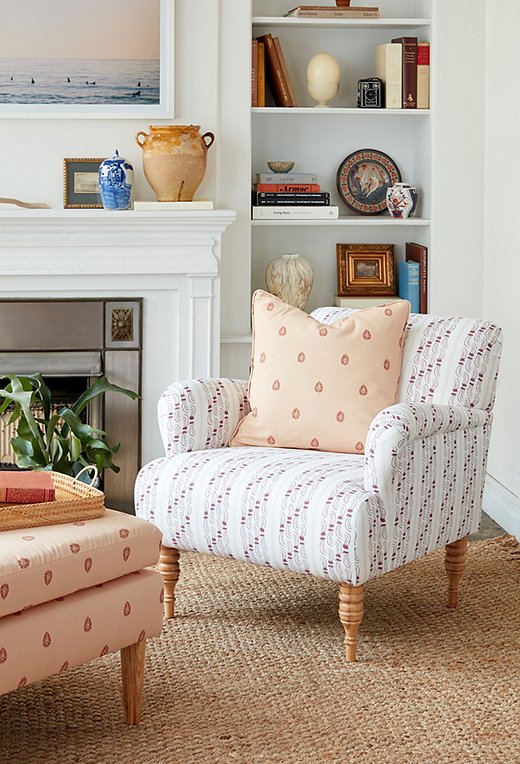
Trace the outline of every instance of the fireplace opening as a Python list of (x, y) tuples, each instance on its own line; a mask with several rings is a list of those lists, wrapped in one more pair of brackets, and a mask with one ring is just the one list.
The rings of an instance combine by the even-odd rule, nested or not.
[[(0, 300), (0, 377), (8, 374), (25, 375), (40, 372), (51, 391), (53, 411), (75, 401), (94, 381), (104, 374), (113, 384), (141, 393), (142, 343), (142, 299), (106, 300), (101, 299), (86, 300)], [(114, 457), (114, 463), (120, 467), (120, 473), (105, 470), (103, 484), (107, 506), (127, 512), (133, 513), (133, 486), (141, 459), (140, 441), (141, 437), (140, 402), (118, 393), (108, 393), (93, 399), (83, 413), (84, 421), (93, 427), (105, 430), (108, 443), (121, 442), (121, 448)], [(15, 434), (16, 424), (8, 425), (8, 411), (0, 419), (0, 462), (17, 462), (10, 441)]]

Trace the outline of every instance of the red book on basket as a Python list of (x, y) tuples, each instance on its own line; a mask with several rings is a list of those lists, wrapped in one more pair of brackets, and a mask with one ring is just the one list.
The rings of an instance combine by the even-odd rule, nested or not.
[(54, 501), (56, 497), (55, 490), (51, 477), (48, 473), (41, 471), (6, 471), (0, 473), (0, 504), (29, 504)]

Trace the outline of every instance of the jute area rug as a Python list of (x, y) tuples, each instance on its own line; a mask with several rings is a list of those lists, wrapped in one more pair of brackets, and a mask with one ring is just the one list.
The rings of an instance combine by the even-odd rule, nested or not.
[(177, 619), (165, 625), (162, 637), (149, 643), (143, 721), (139, 727), (126, 727), (121, 720), (118, 655), (101, 659), (0, 698), (0, 761), (11, 763), (212, 764), (216, 762), (286, 764), (356, 763), (371, 764), (441, 764), (445, 762), (520, 762), (520, 548), (511, 536), (471, 544), (458, 610), (445, 608), (446, 584), (440, 552), (368, 584), (358, 663), (346, 665), (343, 658), (343, 631), (337, 617), (337, 586), (328, 582), (196, 554), (181, 555), (182, 577), (177, 589)]

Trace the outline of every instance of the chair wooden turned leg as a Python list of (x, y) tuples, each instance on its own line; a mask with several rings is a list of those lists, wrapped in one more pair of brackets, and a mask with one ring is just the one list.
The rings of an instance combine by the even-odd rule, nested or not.
[(142, 691), (143, 687), (146, 641), (144, 639), (121, 650), (121, 659), (122, 681), (124, 713), (125, 722), (130, 725), (138, 725), (141, 719)]
[(177, 549), (161, 545), (158, 569), (162, 576), (164, 588), (164, 616), (168, 619), (174, 617), (174, 610), (175, 596), (174, 592), (179, 576), (180, 571), (179, 562), (179, 552)]
[(448, 608), (456, 608), (458, 601), (458, 596), (459, 582), (465, 568), (467, 556), (467, 538), (463, 538), (450, 544), (446, 545), (445, 562), (445, 568), (448, 578)]
[(354, 586), (347, 583), (341, 583), (339, 593), (340, 604), (339, 607), (339, 616), (345, 631), (345, 640), (344, 640), (347, 662), (356, 662), (356, 650), (358, 634), (358, 630), (363, 618), (363, 604), (364, 586)]

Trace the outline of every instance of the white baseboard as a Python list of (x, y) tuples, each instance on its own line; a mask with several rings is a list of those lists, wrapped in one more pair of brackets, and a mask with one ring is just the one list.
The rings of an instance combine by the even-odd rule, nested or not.
[(494, 478), (488, 474), (486, 480), (483, 499), (483, 510), (487, 514), (496, 522), (500, 525), (509, 533), (520, 539), (520, 498), (511, 492)]

